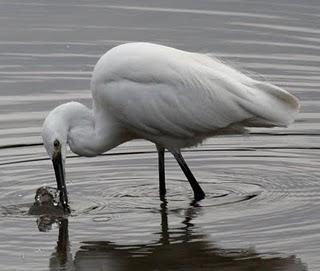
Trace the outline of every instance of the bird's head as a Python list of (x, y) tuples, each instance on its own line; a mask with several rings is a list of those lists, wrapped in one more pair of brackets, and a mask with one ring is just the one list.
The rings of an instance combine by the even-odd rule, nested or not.
[(65, 167), (67, 144), (74, 153), (86, 156), (94, 156), (98, 154), (100, 149), (100, 145), (94, 130), (94, 120), (92, 111), (82, 104), (77, 102), (70, 102), (58, 106), (49, 113), (44, 122), (42, 129), (42, 136), (44, 145), (49, 156), (53, 163), (57, 183), (57, 187), (60, 192), (60, 202), (66, 209), (68, 206), (68, 201), (65, 177)]
[(72, 108), (72, 103), (66, 103), (68, 104), (63, 104), (57, 107), (49, 113), (45, 120), (43, 124), (42, 131), (42, 136), (44, 145), (49, 157), (52, 161), (56, 179), (57, 185), (60, 195), (60, 201), (65, 210), (69, 211), (68, 202), (68, 198), (65, 177), (65, 164), (66, 156), (67, 142), (68, 132), (70, 128), (70, 108)]

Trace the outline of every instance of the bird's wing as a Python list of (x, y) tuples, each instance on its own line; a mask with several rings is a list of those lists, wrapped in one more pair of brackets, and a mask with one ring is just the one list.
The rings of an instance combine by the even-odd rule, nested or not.
[(191, 53), (163, 46), (151, 44), (138, 43), (129, 45), (118, 46), (102, 57), (96, 66), (92, 81), (93, 96), (97, 107), (106, 107), (120, 123), (136, 131), (155, 135), (159, 134), (178, 137), (192, 137), (211, 133), (216, 130), (230, 125), (248, 120), (248, 123), (268, 122), (278, 125), (285, 125), (292, 121), (294, 113), (298, 110), (297, 100), (287, 92), (270, 84), (258, 82), (213, 58), (201, 54)]

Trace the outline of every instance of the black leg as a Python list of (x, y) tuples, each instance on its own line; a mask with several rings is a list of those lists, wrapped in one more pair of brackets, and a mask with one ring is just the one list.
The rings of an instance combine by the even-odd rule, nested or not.
[(162, 147), (158, 145), (155, 146), (157, 146), (158, 154), (158, 160), (159, 178), (159, 192), (161, 200), (163, 200), (165, 196), (166, 192), (165, 177), (165, 168), (164, 157), (165, 149)]
[(194, 199), (197, 201), (201, 200), (205, 198), (205, 194), (204, 192), (193, 175), (191, 171), (185, 161), (180, 151), (174, 151), (172, 153), (176, 159), (185, 175), (187, 178), (193, 190), (194, 194)]

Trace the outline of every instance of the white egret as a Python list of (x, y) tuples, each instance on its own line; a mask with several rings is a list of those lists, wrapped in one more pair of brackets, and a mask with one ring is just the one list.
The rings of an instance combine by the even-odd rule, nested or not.
[(202, 54), (190, 52), (155, 44), (142, 42), (125, 44), (114, 47), (103, 55), (96, 64), (91, 78), (91, 88), (93, 99), (92, 110), (77, 102), (70, 102), (59, 106), (50, 112), (44, 123), (42, 133), (44, 145), (53, 162), (58, 188), (61, 192), (61, 200), (64, 205), (68, 206), (64, 169), (67, 143), (74, 153), (83, 156), (95, 156), (111, 149), (127, 141), (135, 139), (145, 139), (154, 143), (158, 151), (160, 196), (164, 196), (166, 192), (165, 181), (164, 150), (166, 149), (173, 154), (192, 187), (195, 200), (201, 200), (206, 196), (183, 159), (180, 149), (197, 145), (207, 138), (218, 134), (242, 132), (246, 127), (263, 127), (286, 126), (294, 120), (299, 108), (299, 100), (286, 91), (269, 83), (255, 80), (212, 57)]

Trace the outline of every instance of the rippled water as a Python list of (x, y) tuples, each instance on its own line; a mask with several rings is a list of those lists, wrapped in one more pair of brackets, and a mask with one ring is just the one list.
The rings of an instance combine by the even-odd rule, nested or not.
[[(165, 1), (83, 1), (9, 0), (0, 2), (0, 215), (0, 270), (260, 270), (320, 270), (320, 141), (319, 137), (320, 101), (319, 89), (320, 85), (320, 1), (273, 0), (269, 1), (256, 0), (200, 1), (183, 0)], [(153, 144), (141, 141), (130, 142), (96, 158), (81, 158), (70, 154), (67, 163), (68, 184), (72, 213), (69, 218), (53, 224), (51, 230), (43, 232), (38, 231), (39, 217), (27, 215), (37, 188), (43, 185), (55, 185), (51, 163), (47, 158), (39, 136), (41, 124), (48, 111), (62, 102), (75, 99), (90, 106), (89, 82), (92, 68), (101, 54), (113, 46), (127, 41), (150, 41), (200, 52), (211, 52), (256, 77), (264, 78), (289, 90), (301, 99), (302, 107), (296, 123), (287, 129), (255, 129), (246, 137), (220, 137), (211, 139), (198, 148), (185, 150), (183, 154), (208, 196), (197, 206), (190, 205), (192, 197), (189, 185), (170, 154), (166, 154), (168, 189), (167, 202), (160, 202), (158, 194), (157, 156)]]

